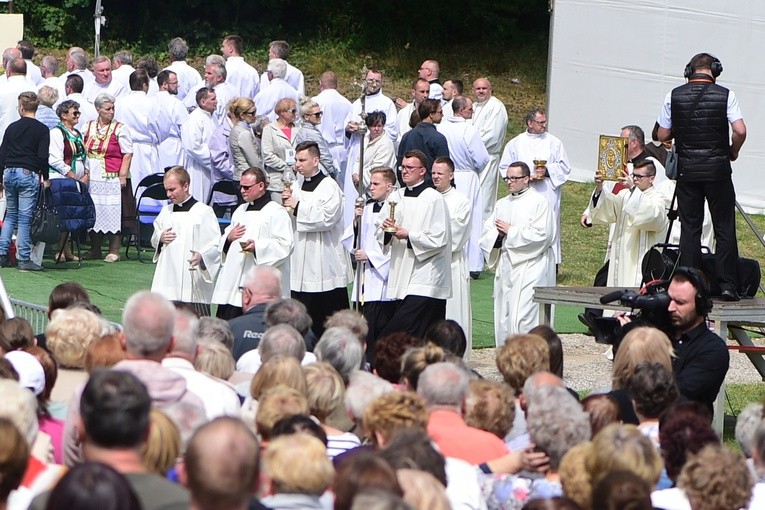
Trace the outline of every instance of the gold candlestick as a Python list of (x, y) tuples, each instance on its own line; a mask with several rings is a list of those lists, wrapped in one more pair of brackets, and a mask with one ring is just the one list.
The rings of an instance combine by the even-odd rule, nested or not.
[[(397, 202), (393, 201), (389, 201), (390, 210), (389, 217), (395, 224), (395, 209), (397, 205)], [(394, 226), (388, 227), (384, 229), (384, 232), (390, 233), (394, 233), (397, 232), (397, 228), (394, 224)]]

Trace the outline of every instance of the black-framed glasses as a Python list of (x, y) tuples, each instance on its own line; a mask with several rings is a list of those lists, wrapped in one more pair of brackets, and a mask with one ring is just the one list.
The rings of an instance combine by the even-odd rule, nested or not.
[(250, 185), (246, 185), (240, 184), (240, 188), (245, 191), (249, 191), (250, 189), (256, 185), (257, 184)]
[(297, 113), (297, 109), (293, 109), (295, 108), (287, 110), (285, 111), (291, 113), (293, 114), (296, 114)]
[(321, 118), (323, 116), (323, 112), (319, 111), (321, 112), (312, 113), (308, 115), (313, 116), (318, 118)]
[(77, 117), (81, 115), (81, 112), (79, 111), (70, 111), (69, 114), (74, 116)]
[(507, 176), (502, 178), (504, 182), (508, 183), (513, 182), (519, 181), (529, 176)]
[(640, 180), (646, 178), (652, 177), (652, 175), (646, 174), (634, 174), (633, 172), (632, 177), (632, 179), (635, 180)]
[(253, 110), (249, 110), (245, 112), (244, 113), (244, 114), (249, 115), (254, 115), (256, 114), (256, 110), (254, 108)]

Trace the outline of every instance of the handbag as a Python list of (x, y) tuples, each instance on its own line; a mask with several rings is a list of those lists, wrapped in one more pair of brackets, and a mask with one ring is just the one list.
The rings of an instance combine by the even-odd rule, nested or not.
[(50, 191), (41, 184), (38, 193), (38, 197), (37, 204), (30, 227), (30, 238), (33, 243), (43, 242), (49, 244), (57, 243), (60, 233), (60, 228), (58, 215), (56, 210), (52, 203), (52, 197)]

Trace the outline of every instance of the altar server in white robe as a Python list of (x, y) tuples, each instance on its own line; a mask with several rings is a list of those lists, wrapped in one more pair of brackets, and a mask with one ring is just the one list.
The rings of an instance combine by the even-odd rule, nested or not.
[(489, 161), (479, 175), (482, 202), (482, 221), (486, 220), (492, 213), (497, 199), (497, 187), (500, 174), (498, 167), (506, 132), (508, 119), (506, 108), (501, 101), (492, 95), (492, 89), (489, 80), (485, 78), (478, 78), (473, 84), (473, 91), (475, 98), (473, 115), (471, 122), (478, 130), (485, 147), (489, 155)]
[(136, 70), (130, 76), (131, 93), (116, 100), (115, 107), (115, 119), (125, 124), (130, 130), (133, 142), (133, 156), (130, 168), (131, 181), (134, 195), (141, 180), (151, 174), (161, 172), (163, 168), (160, 163), (158, 148), (161, 138), (157, 112), (157, 102), (147, 95), (149, 79), (148, 74), (142, 70)]
[(455, 170), (454, 177), (454, 184), (458, 191), (467, 196), (471, 204), (472, 217), (470, 237), (467, 245), (468, 267), (470, 273), (474, 276), (482, 271), (484, 266), (484, 259), (478, 243), (483, 223), (482, 216), (482, 197), (479, 176), (488, 163), (490, 158), (477, 129), (468, 122), (473, 116), (473, 103), (470, 98), (458, 96), (452, 100), (453, 116), (447, 118), (437, 125), (437, 129), (447, 140), (449, 155), (454, 163)]
[[(365, 116), (371, 112), (378, 111), (384, 112), (386, 117), (385, 128), (385, 134), (395, 143), (397, 137), (396, 114), (396, 108), (392, 100), (382, 93), (382, 72), (375, 70), (368, 70), (365, 79), (363, 96), (352, 103), (351, 110), (345, 122), (346, 138), (346, 146), (348, 157), (343, 180), (343, 191), (346, 197), (346, 203), (353, 204), (358, 197), (358, 193), (352, 181), (353, 165), (358, 162), (359, 152), (359, 144), (365, 135), (365, 123), (362, 117), (362, 110)], [(346, 226), (352, 222), (353, 212), (346, 209), (343, 221)]]
[[(388, 297), (397, 300), (395, 315), (382, 331), (381, 336), (397, 332), (405, 332), (421, 338), (432, 324), (445, 318), (446, 300), (451, 296), (451, 232), (448, 209), (442, 195), (425, 182), (427, 158), (420, 150), (412, 150), (405, 153), (402, 163), (402, 177), (405, 187), (393, 192), (380, 213), (385, 219), (382, 227), (396, 231), (390, 233), (378, 230), (378, 241), (391, 255), (391, 266), (388, 283)], [(390, 219), (390, 210), (392, 202), (396, 202), (394, 218)]]
[(508, 187), (508, 195), (497, 202), (493, 213), (484, 224), (481, 246), (490, 267), (496, 268), (493, 293), (494, 303), (495, 340), (497, 347), (502, 346), (509, 335), (525, 333), (539, 324), (539, 305), (533, 302), (533, 288), (539, 286), (554, 286), (556, 281), (555, 258), (553, 247), (557, 234), (557, 225), (548, 202), (543, 196), (530, 186), (530, 168), (523, 162), (512, 162), (508, 168), (505, 179)]
[[(560, 203), (563, 184), (568, 180), (571, 168), (561, 140), (547, 132), (547, 118), (545, 112), (540, 108), (533, 108), (526, 116), (526, 131), (518, 135), (507, 144), (503, 152), (499, 167), (501, 172), (505, 172), (510, 163), (516, 161), (524, 161), (532, 170), (531, 186), (544, 196), (548, 201), (553, 211), (560, 232)], [(561, 264), (561, 256), (560, 235), (555, 241), (556, 264)]]
[(455, 175), (454, 162), (448, 157), (439, 157), (433, 162), (432, 173), (433, 182), (437, 191), (441, 193), (448, 209), (451, 229), (451, 274), (452, 292), (446, 303), (446, 319), (454, 320), (462, 327), (467, 339), (467, 349), (465, 353), (465, 359), (469, 359), (472, 342), (472, 309), (470, 293), (470, 282), (466, 252), (466, 248), (471, 231), (472, 215), (471, 203), (465, 195), (450, 184)]
[(374, 357), (375, 343), (385, 325), (390, 321), (395, 311), (395, 301), (387, 297), (387, 284), (390, 267), (390, 251), (384, 252), (377, 240), (376, 234), (384, 218), (379, 214), (384, 204), (397, 183), (396, 175), (391, 167), (379, 166), (371, 170), (369, 190), (370, 199), (364, 205), (356, 204), (354, 210), (355, 222), (344, 230), (342, 243), (356, 261), (356, 273), (351, 300), (362, 304), (362, 311), (368, 325), (367, 344), (367, 360), (371, 363)]
[(321, 76), (319, 83), (320, 93), (312, 99), (320, 105), (323, 115), (319, 128), (328, 144), (336, 167), (341, 171), (337, 178), (338, 182), (343, 183), (342, 178), (347, 162), (347, 155), (345, 147), (345, 120), (351, 109), (351, 102), (337, 91), (338, 82), (336, 74), (332, 71), (325, 71)]
[(158, 109), (157, 114), (161, 140), (159, 148), (160, 165), (162, 169), (178, 165), (185, 166), (185, 158), (181, 138), (181, 132), (182, 126), (189, 116), (188, 110), (178, 98), (178, 92), (179, 82), (178, 77), (173, 71), (163, 70), (158, 74), (157, 79), (159, 90), (155, 97)]
[(214, 91), (203, 86), (196, 94), (197, 103), (199, 107), (192, 112), (181, 128), (181, 141), (185, 153), (187, 169), (192, 177), (192, 183), (191, 194), (198, 200), (206, 202), (209, 197), (212, 186), (212, 163), (209, 142), (215, 131), (216, 127), (212, 115), (217, 107), (217, 99)]
[(156, 251), (153, 259), (156, 264), (151, 290), (160, 294), (168, 299), (209, 306), (214, 288), (214, 280), (219, 268), (220, 260), (218, 245), (220, 237), (220, 230), (217, 218), (211, 207), (197, 200), (189, 194), (189, 173), (182, 167), (175, 167), (165, 172), (164, 185), (168, 197), (172, 203), (164, 206), (154, 222), (154, 231), (151, 242)]
[(282, 297), (290, 297), (289, 278), (289, 258), (293, 248), (293, 234), (291, 221), (286, 209), (276, 202), (271, 200), (270, 194), (266, 192), (266, 174), (259, 168), (250, 168), (242, 173), (240, 184), (242, 196), (245, 202), (238, 207), (232, 215), (230, 224), (225, 230), (218, 243), (222, 266), (217, 279), (212, 301), (220, 306), (225, 305), (241, 308), (242, 300), (240, 288), (244, 283), (245, 276), (254, 265), (267, 265), (280, 269), (282, 276)]
[(634, 165), (631, 175), (625, 174), (621, 181), (625, 187), (617, 194), (607, 192), (603, 193), (603, 175), (599, 172), (595, 174), (596, 187), (591, 199), (590, 212), (593, 224), (615, 224), (610, 250), (610, 259), (607, 286), (622, 287), (638, 287), (642, 282), (642, 259), (646, 252), (655, 244), (664, 242), (668, 225), (666, 210), (668, 204), (666, 198), (653, 184), (656, 174), (656, 168), (652, 161), (645, 159)]
[(294, 248), (290, 261), (291, 275), (291, 296), (305, 305), (313, 321), (313, 330), (319, 338), (324, 330), (325, 319), (337, 310), (348, 308), (347, 286), (352, 279), (348, 255), (341, 243), (343, 208), (343, 195), (336, 182), (330, 177), (323, 174), (319, 169), (320, 153), (317, 143), (308, 141), (297, 145), (295, 149), (295, 168), (303, 178), (299, 186), (283, 190), (283, 204), (292, 210), (293, 222), (295, 231)]

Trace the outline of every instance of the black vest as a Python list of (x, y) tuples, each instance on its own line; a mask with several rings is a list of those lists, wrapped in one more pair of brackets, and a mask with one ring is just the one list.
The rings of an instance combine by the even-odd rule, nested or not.
[(708, 82), (691, 82), (674, 89), (671, 96), (671, 115), (672, 131), (677, 146), (678, 160), (678, 181), (712, 181), (726, 179), (731, 175), (729, 125), (727, 114), (728, 89), (715, 84), (708, 85), (695, 110), (691, 111), (699, 93), (707, 86)]

